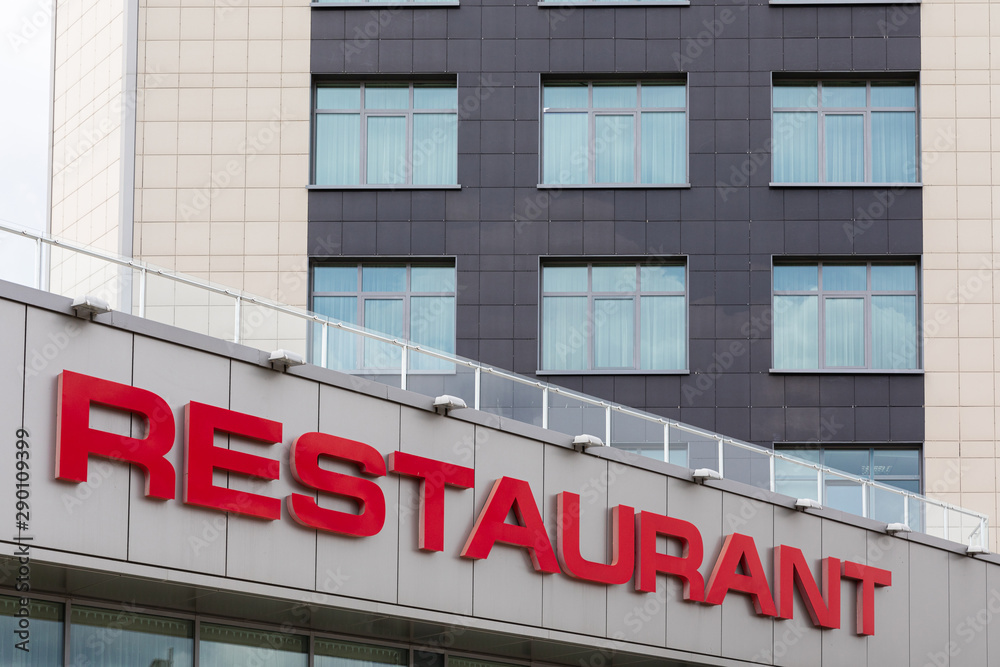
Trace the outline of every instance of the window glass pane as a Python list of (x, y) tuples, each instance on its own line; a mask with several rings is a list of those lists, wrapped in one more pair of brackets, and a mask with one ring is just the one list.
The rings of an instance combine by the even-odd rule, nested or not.
[(636, 268), (634, 264), (617, 266), (613, 265), (593, 266), (593, 292), (612, 292), (635, 291), (636, 287)]
[[(445, 352), (454, 353), (455, 345), (455, 297), (445, 297), (412, 297), (410, 301), (410, 328), (408, 338), (414, 343)], [(411, 369), (424, 370), (441, 370), (448, 367), (448, 363), (423, 354), (412, 355), (410, 362)]]
[(872, 367), (879, 369), (917, 369), (917, 339), (916, 296), (872, 296)]
[(64, 608), (62, 604), (39, 601), (29, 601), (30, 624), (27, 651), (19, 649), (16, 645), (24, 640), (13, 634), (18, 630), (20, 603), (18, 598), (12, 597), (0, 596), (0, 635), (3, 639), (0, 643), (0, 664), (12, 667), (49, 667), (63, 664), (63, 620)]
[(445, 185), (457, 183), (457, 116), (451, 113), (437, 114), (420, 113), (413, 116), (412, 183), (419, 185)]
[(825, 300), (825, 366), (830, 367), (863, 367), (865, 362), (864, 298), (850, 299), (837, 298)]
[[(366, 299), (364, 303), (364, 327), (391, 337), (403, 337), (403, 299)], [(401, 355), (401, 348), (374, 340), (366, 339), (364, 345), (364, 364), (366, 368), (398, 369), (400, 365)]]
[(596, 368), (631, 368), (634, 364), (634, 302), (630, 299), (594, 299), (594, 362)]
[(362, 266), (362, 290), (366, 292), (404, 292), (406, 288), (406, 266)]
[(637, 104), (637, 88), (635, 84), (624, 85), (616, 84), (594, 84), (593, 89), (593, 108), (634, 108)]
[[(326, 367), (338, 370), (353, 370), (357, 364), (357, 346), (359, 338), (353, 333), (330, 327), (327, 331), (327, 360)], [(352, 296), (341, 297), (315, 297), (313, 301), (313, 308), (316, 313), (341, 321), (353, 324), (358, 324), (357, 307), (357, 298)], [(322, 360), (321, 353), (322, 337), (321, 330), (315, 329), (316, 335), (313, 362), (319, 365)]]
[(685, 92), (685, 87), (683, 84), (661, 83), (643, 83), (641, 88), (642, 92), (642, 107), (648, 107), (661, 108), (668, 107), (686, 107)]
[(827, 475), (825, 487), (825, 497), (822, 504), (831, 508), (859, 516), (863, 515), (863, 496), (865, 489), (861, 484), (840, 479), (835, 476)]
[(675, 291), (683, 291), (685, 283), (685, 273), (684, 266), (658, 265), (640, 266), (640, 287), (643, 292)]
[(454, 267), (412, 266), (411, 271), (411, 292), (454, 292), (456, 283)]
[(920, 452), (916, 450), (890, 449), (874, 449), (874, 465), (873, 474), (875, 479), (886, 476), (911, 476), (918, 477), (920, 473)]
[(210, 665), (214, 667), (243, 667), (253, 664), (265, 664), (269, 667), (308, 667), (308, 641), (307, 637), (202, 623), (200, 627), (199, 658), (201, 664)]
[[(890, 480), (879, 480), (881, 483), (913, 493), (917, 494), (921, 493), (920, 484), (920, 480), (917, 479), (913, 480)], [(911, 508), (911, 518), (913, 515)]]
[(818, 98), (818, 89), (816, 84), (796, 84), (782, 84), (774, 85), (773, 90), (773, 108), (812, 108), (817, 106)]
[(588, 292), (588, 266), (553, 266), (543, 268), (543, 292)]
[(873, 182), (888, 183), (916, 182), (916, 162), (915, 145), (916, 127), (915, 112), (871, 112), (872, 138), (872, 173)]
[(453, 86), (438, 86), (414, 85), (414, 109), (457, 109), (457, 88)]
[(643, 184), (661, 184), (684, 183), (686, 179), (686, 153), (685, 112), (643, 112), (641, 116), (641, 133), (642, 139), (640, 143), (641, 161), (641, 176)]
[(866, 104), (866, 84), (855, 82), (824, 82), (822, 89), (822, 107), (857, 107), (864, 108)]
[(773, 271), (774, 291), (818, 291), (818, 267), (814, 265), (775, 265)]
[(873, 264), (871, 268), (872, 284), (872, 289), (876, 291), (916, 291), (916, 267), (912, 265), (885, 265)]
[(773, 117), (773, 138), (772, 149), (773, 177), (775, 182), (805, 183), (818, 181), (818, 121), (816, 112), (774, 112)]
[(543, 182), (554, 184), (583, 184), (588, 182), (588, 115), (584, 113), (545, 113), (543, 121)]
[(556, 109), (561, 108), (588, 108), (588, 86), (584, 84), (550, 84), (543, 87), (543, 107)]
[(323, 113), (316, 116), (315, 182), (319, 185), (356, 185), (360, 183), (360, 169), (361, 139), (360, 114), (329, 114)]
[(360, 109), (361, 103), (360, 87), (356, 85), (354, 86), (325, 86), (317, 88), (317, 109)]
[(640, 300), (640, 368), (646, 370), (681, 370), (687, 367), (686, 354), (686, 342), (687, 338), (685, 298), (681, 296), (642, 296)]
[(829, 114), (824, 117), (825, 131), (825, 180), (829, 182), (864, 182), (864, 116), (860, 115)]
[(915, 90), (915, 85), (911, 83), (887, 82), (873, 82), (871, 86), (872, 107), (916, 107)]
[(367, 120), (367, 183), (372, 184), (401, 184), (406, 182), (406, 118), (402, 116), (369, 116)]
[(869, 449), (856, 449), (829, 447), (824, 450), (823, 465), (858, 477), (869, 477)]
[(818, 298), (814, 296), (775, 296), (774, 301), (775, 312), (774, 317), (774, 367), (780, 369), (811, 369), (818, 368)]
[(314, 266), (314, 292), (357, 292), (357, 265), (349, 266)]
[(376, 667), (380, 665), (391, 665), (406, 666), (410, 662), (407, 649), (359, 644), (317, 638), (314, 643), (315, 667)]
[[(78, 606), (73, 605), (71, 615), (70, 648), (73, 664), (84, 664), (96, 667), (117, 667), (121, 665), (164, 666), (182, 667), (192, 665), (194, 649), (193, 625), (191, 621)], [(235, 663), (209, 661), (214, 665), (230, 665)], [(207, 660), (203, 652), (202, 661)], [(114, 637), (114, 641), (109, 641), (109, 637)]]
[(633, 115), (598, 115), (595, 119), (595, 183), (631, 183), (635, 181), (635, 120)]
[(585, 370), (588, 365), (586, 329), (588, 328), (587, 297), (545, 297), (543, 301), (542, 344), (542, 367), (547, 370)]
[[(783, 448), (780, 449), (781, 453), (790, 456), (812, 463), (819, 464), (821, 449), (814, 447), (808, 448), (791, 448), (787, 449)], [(810, 473), (814, 478), (816, 474), (808, 472), (808, 469), (800, 466), (795, 466), (785, 463), (788, 469), (788, 474), (793, 474), (797, 476), (809, 475)], [(782, 462), (778, 461), (776, 464)]]
[(365, 109), (409, 109), (409, 86), (405, 84), (367, 84), (365, 88)]
[(867, 270), (866, 265), (824, 265), (822, 272), (824, 290), (845, 291), (865, 291), (867, 287)]

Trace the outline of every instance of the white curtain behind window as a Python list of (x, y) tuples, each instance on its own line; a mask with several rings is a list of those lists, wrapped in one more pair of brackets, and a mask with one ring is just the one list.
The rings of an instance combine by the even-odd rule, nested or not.
[(319, 185), (357, 185), (360, 181), (360, 114), (318, 114), (316, 118), (316, 153), (315, 182)]
[(634, 364), (634, 301), (630, 299), (610, 299), (596, 298), (594, 302), (594, 362), (596, 368), (632, 368)]
[(587, 334), (587, 297), (545, 297), (543, 301), (543, 322), (542, 365), (545, 370), (585, 370), (588, 365)]
[(827, 182), (837, 182), (852, 183), (864, 181), (864, 118), (861, 114), (855, 115), (828, 114), (824, 117), (825, 131), (825, 177)]
[(370, 116), (367, 120), (367, 183), (372, 184), (404, 184), (406, 179), (406, 118), (402, 116)]
[(684, 183), (686, 179), (686, 155), (685, 112), (642, 112), (641, 117), (641, 179), (643, 184), (669, 184)]
[(545, 113), (543, 121), (543, 182), (553, 184), (584, 184), (588, 182), (588, 115), (584, 113)]
[(448, 113), (440, 114), (419, 113), (413, 116), (413, 145), (412, 149), (413, 183), (419, 185), (445, 185), (457, 183), (457, 115)]
[(794, 183), (816, 182), (818, 178), (818, 123), (817, 114), (812, 112), (777, 112), (773, 113), (773, 133), (772, 148), (773, 178), (775, 182)]
[(880, 369), (917, 369), (917, 343), (916, 296), (872, 296), (872, 347), (873, 367)]
[(864, 299), (858, 298), (827, 298), (825, 302), (825, 367), (859, 367), (865, 365), (865, 348)]
[(680, 370), (686, 368), (686, 333), (685, 299), (681, 296), (643, 296), (640, 300), (640, 368), (647, 370)]
[(916, 174), (915, 135), (916, 137), (915, 112), (903, 111), (899, 112), (875, 112), (871, 113), (872, 135), (872, 165), (874, 182), (889, 183), (915, 182)]
[(774, 296), (775, 313), (774, 318), (774, 338), (773, 342), (774, 356), (773, 363), (775, 369), (814, 369), (818, 367), (818, 296)]

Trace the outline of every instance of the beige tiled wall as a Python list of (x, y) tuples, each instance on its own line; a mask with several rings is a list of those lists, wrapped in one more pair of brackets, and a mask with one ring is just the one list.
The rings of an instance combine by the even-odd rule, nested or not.
[[(123, 112), (123, 0), (58, 0), (56, 15), (56, 41), (54, 59), (52, 214), (51, 231), (55, 235), (115, 253), (119, 252), (119, 199), (121, 167), (121, 123)], [(67, 293), (91, 290), (105, 279), (91, 263), (66, 263), (68, 255), (56, 252), (51, 257), (51, 286), (55, 290)]]
[(134, 254), (150, 262), (293, 305), (307, 306), (306, 195), (309, 168), (310, 38), (310, 10), (308, 0), (141, 0), (139, 18), (139, 104), (137, 136)]
[(998, 548), (998, 469), (1000, 465), (996, 443), (1000, 413), (996, 384), (1000, 354), (1000, 291), (994, 288), (1000, 266), (1000, 227), (994, 217), (1000, 212), (1000, 168), (1000, 124), (1000, 8), (987, 0), (956, 2), (924, 0), (921, 13), (922, 75), (922, 142), (924, 154), (924, 254), (923, 265), (926, 390), (926, 489), (928, 494), (990, 515), (992, 550)]

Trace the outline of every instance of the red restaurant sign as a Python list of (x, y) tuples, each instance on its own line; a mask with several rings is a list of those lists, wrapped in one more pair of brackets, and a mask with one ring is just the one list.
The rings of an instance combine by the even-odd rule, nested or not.
[[(539, 573), (561, 573), (580, 580), (608, 585), (623, 585), (634, 579), (636, 591), (655, 593), (660, 573), (683, 581), (683, 598), (693, 603), (721, 605), (730, 590), (750, 597), (757, 614), (785, 619), (793, 618), (793, 588), (797, 588), (814, 624), (822, 628), (840, 628), (841, 578), (853, 580), (857, 587), (856, 633), (873, 636), (875, 587), (891, 586), (891, 571), (831, 557), (823, 559), (819, 586), (801, 550), (784, 544), (774, 548), (774, 592), (773, 596), (753, 537), (737, 533), (727, 535), (706, 583), (701, 571), (705, 552), (701, 533), (694, 524), (677, 518), (618, 505), (611, 510), (613, 549), (610, 563), (586, 560), (580, 553), (580, 495), (566, 491), (558, 494), (556, 549), (552, 545), (528, 482), (505, 476), (496, 480), (461, 550), (462, 558), (486, 559), (497, 542), (524, 549)], [(415, 479), (420, 484), (419, 532), (418, 549), (443, 552), (446, 486), (460, 491), (474, 487), (474, 469), (397, 451), (385, 457), (368, 444), (314, 431), (299, 436), (291, 444), (290, 463), (295, 480), (305, 488), (357, 502), (358, 514), (320, 507), (313, 495), (293, 493), (285, 498), (289, 515), (303, 526), (339, 535), (365, 537), (380, 533), (386, 517), (385, 497), (373, 479), (391, 473)], [(65, 370), (59, 377), (56, 478), (73, 482), (87, 482), (89, 456), (132, 462), (145, 472), (145, 496), (163, 501), (176, 499), (176, 470), (165, 457), (174, 444), (176, 424), (165, 400), (150, 391)], [(279, 461), (214, 445), (215, 433), (233, 434), (268, 447), (283, 440), (282, 423), (193, 401), (185, 407), (183, 503), (270, 520), (280, 520), (282, 499), (215, 486), (212, 471), (219, 470), (267, 480), (279, 479)], [(89, 425), (91, 405), (101, 405), (141, 416), (147, 425), (145, 438), (132, 438), (94, 429)], [(321, 468), (321, 457), (358, 466), (357, 477)], [(656, 549), (659, 535), (682, 544), (681, 556), (668, 555)], [(517, 522), (506, 522), (512, 511)]]

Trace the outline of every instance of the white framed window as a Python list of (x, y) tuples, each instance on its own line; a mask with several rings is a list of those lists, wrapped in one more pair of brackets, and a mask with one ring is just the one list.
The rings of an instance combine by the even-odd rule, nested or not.
[(772, 88), (772, 184), (912, 184), (918, 182), (918, 122), (917, 85), (911, 81), (774, 81)]
[(920, 360), (918, 270), (915, 262), (869, 261), (776, 263), (773, 267), (773, 370), (869, 370), (902, 371), (918, 369)]
[[(456, 334), (456, 273), (454, 263), (355, 262), (321, 262), (313, 267), (312, 310), (317, 313), (339, 321), (357, 325), (393, 338), (399, 338), (443, 352), (454, 354)], [(326, 367), (346, 371), (399, 371), (401, 363), (400, 347), (331, 328), (327, 331)], [(408, 359), (408, 369), (416, 371), (450, 369), (450, 365), (429, 356), (413, 354)], [(323, 352), (320, 338), (314, 335), (313, 350), (314, 363), (321, 363)]]
[(653, 263), (609, 261), (605, 262), (569, 262), (549, 263), (541, 266), (540, 372), (553, 373), (665, 372), (686, 370), (687, 366), (687, 321), (686, 268), (683, 261)]
[(457, 185), (457, 89), (455, 83), (380, 83), (320, 84), (315, 89), (314, 115), (313, 182), (317, 186), (340, 187), (420, 187), (453, 186)]
[(541, 184), (558, 186), (658, 186), (687, 184), (687, 100), (685, 83), (677, 81), (619, 82), (614, 81), (582, 82), (549, 81), (542, 85), (542, 115)]

